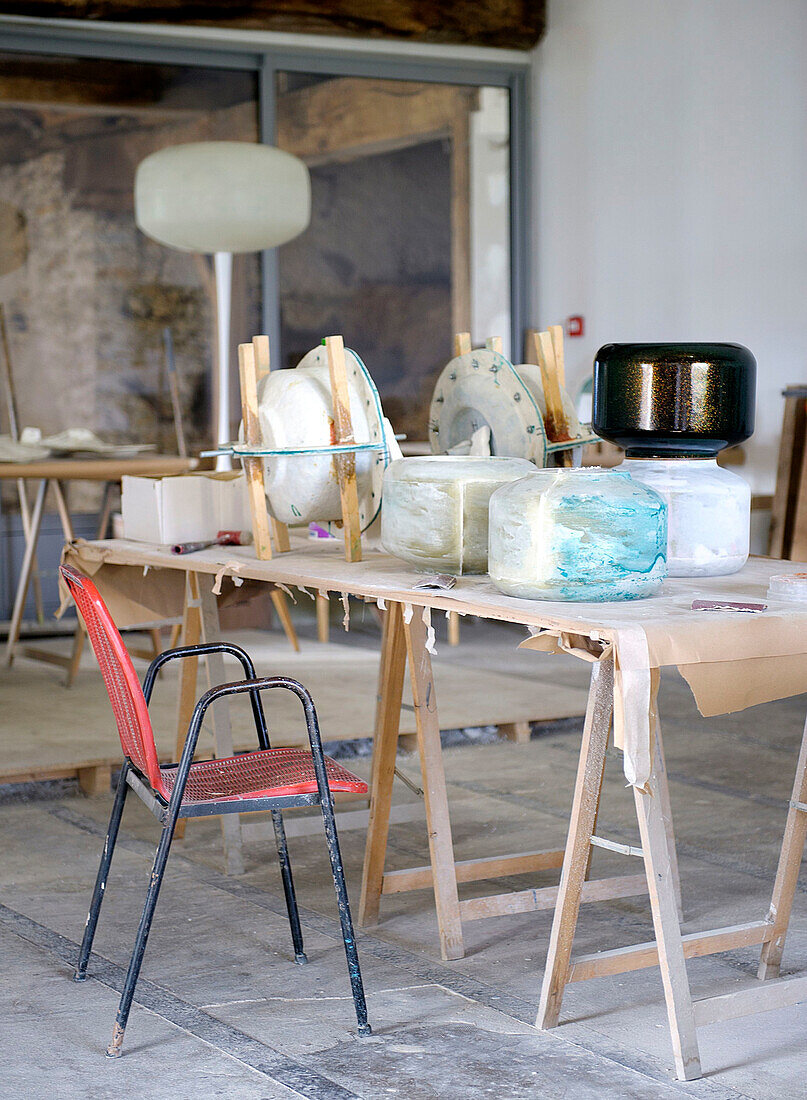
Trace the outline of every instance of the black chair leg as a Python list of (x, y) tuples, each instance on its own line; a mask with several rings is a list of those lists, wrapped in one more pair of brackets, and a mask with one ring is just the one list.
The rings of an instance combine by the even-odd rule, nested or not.
[(301, 965), (307, 963), (307, 958), (304, 952), (304, 945), (297, 904), (282, 815), (279, 810), (273, 810), (272, 817), (278, 855), (296, 962)]
[(125, 762), (121, 770), (113, 806), (86, 923), (74, 980), (79, 982), (86, 980), (86, 973), (102, 904), (105, 893), (107, 881), (128, 789), (126, 778), (129, 764)]
[(330, 796), (322, 799), (321, 807), (328, 849), (336, 893), (345, 952), (347, 959), (349, 975), (357, 1020), (359, 1036), (368, 1036), (372, 1034), (371, 1028), (368, 1022), (366, 1002), (348, 897), (332, 802)]
[(164, 826), (153, 864), (148, 892), (138, 929), (133, 952), (125, 980), (112, 1037), (107, 1053), (111, 1057), (117, 1057), (120, 1053), (137, 981), (141, 967), (149, 933), (170, 849), (176, 821), (172, 820)]

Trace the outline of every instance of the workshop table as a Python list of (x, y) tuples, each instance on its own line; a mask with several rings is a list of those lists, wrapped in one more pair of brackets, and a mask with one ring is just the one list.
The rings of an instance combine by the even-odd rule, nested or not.
[[(111, 511), (111, 487), (126, 475), (159, 477), (190, 472), (198, 467), (199, 459), (150, 453), (130, 458), (117, 458), (105, 456), (83, 458), (52, 458), (26, 463), (8, 462), (0, 463), (0, 480), (16, 480), (22, 487), (27, 480), (38, 482), (32, 512), (23, 515), (25, 550), (9, 627), (5, 658), (7, 664), (11, 665), (17, 650), (27, 595), (36, 562), (36, 554), (48, 488), (52, 487), (64, 536), (67, 541), (74, 540), (74, 529), (67, 502), (66, 484), (71, 481), (96, 481), (105, 484), (99, 517), (98, 537), (102, 538), (107, 532)], [(83, 634), (79, 629), (73, 652), (69, 658), (32, 647), (24, 647), (25, 656), (60, 665), (68, 669), (68, 685), (72, 680), (80, 658)]]
[[(67, 552), (71, 563), (92, 573), (104, 594), (103, 565), (180, 570), (193, 578), (192, 603), (210, 606), (210, 576), (259, 580), (341, 596), (347, 617), (348, 595), (377, 601), (386, 612), (372, 768), (370, 812), (359, 923), (376, 924), (382, 894), (433, 887), (443, 957), (463, 956), (462, 921), (551, 907), (555, 909), (537, 1027), (557, 1025), (567, 983), (652, 966), (660, 968), (677, 1074), (687, 1080), (702, 1075), (695, 1026), (807, 1000), (807, 975), (776, 982), (796, 886), (807, 830), (807, 727), (800, 751), (770, 908), (764, 919), (681, 936), (677, 872), (657, 709), (659, 668), (677, 664), (705, 713), (721, 713), (807, 691), (807, 612), (771, 600), (763, 614), (694, 610), (693, 600), (763, 601), (771, 574), (805, 569), (796, 563), (753, 558), (740, 573), (726, 578), (668, 579), (660, 596), (641, 601), (607, 604), (542, 603), (500, 595), (486, 577), (462, 577), (451, 591), (416, 589), (423, 577), (384, 553), (369, 553), (363, 562), (345, 563), (339, 545), (301, 545), (268, 561), (257, 561), (252, 548), (216, 548), (178, 559), (163, 547), (114, 540), (77, 545)], [(559, 853), (533, 853), (455, 862), (430, 655), (433, 640), (431, 614), (437, 612), (467, 614), (524, 625), (531, 635), (523, 645), (551, 651), (565, 650), (592, 662), (592, 679), (559, 886), (460, 900), (456, 884), (559, 865)], [(428, 867), (384, 872), (401, 695), (407, 661), (411, 678), (431, 859)], [(581, 902), (601, 900), (648, 892), (656, 941), (572, 958), (572, 943)], [(761, 945), (760, 984), (693, 1003), (684, 960), (750, 945)], [(595, 833), (611, 718), (635, 804), (641, 847), (614, 842)], [(644, 875), (592, 880), (588, 876), (592, 846), (642, 859)]]

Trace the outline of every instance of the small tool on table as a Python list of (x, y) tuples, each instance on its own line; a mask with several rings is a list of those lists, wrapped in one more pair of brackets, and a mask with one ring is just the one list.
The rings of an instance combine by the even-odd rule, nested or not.
[(205, 549), (214, 546), (243, 546), (251, 544), (254, 536), (248, 531), (219, 531), (215, 539), (176, 544), (171, 547), (171, 554), (182, 555)]

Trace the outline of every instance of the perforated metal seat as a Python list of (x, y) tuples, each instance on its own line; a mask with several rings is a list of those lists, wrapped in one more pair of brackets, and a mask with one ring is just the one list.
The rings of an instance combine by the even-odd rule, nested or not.
[[(247, 799), (266, 797), (284, 797), (316, 793), (318, 786), (311, 753), (303, 750), (278, 748), (207, 761), (193, 763), (190, 768), (182, 803)], [(326, 776), (331, 791), (365, 794), (368, 790), (367, 784), (325, 755)], [(165, 790), (170, 794), (177, 776), (177, 765), (171, 765), (160, 769)]]
[[(263, 811), (271, 811), (296, 962), (305, 963), (306, 959), (281, 810), (304, 805), (320, 805), (331, 864), (359, 1034), (371, 1034), (335, 822), (332, 791), (366, 794), (367, 784), (324, 754), (313, 700), (305, 687), (291, 678), (278, 676), (257, 678), (251, 658), (241, 647), (225, 642), (182, 647), (164, 652), (150, 664), (142, 688), (123, 641), (93, 582), (65, 564), (60, 572), (82, 616), (108, 691), (124, 755), (124, 759), (79, 956), (75, 980), (84, 981), (127, 793), (132, 788), (161, 822), (162, 831), (108, 1054), (119, 1054), (176, 824), (180, 817)], [(204, 656), (212, 652), (226, 652), (240, 660), (246, 678), (208, 690), (196, 704), (179, 764), (160, 766), (147, 707), (158, 671), (169, 660)], [(260, 749), (232, 757), (197, 762), (193, 760), (204, 716), (216, 699), (237, 694), (248, 694)], [(295, 693), (302, 703), (311, 750), (271, 748), (260, 696), (261, 691), (279, 687)]]

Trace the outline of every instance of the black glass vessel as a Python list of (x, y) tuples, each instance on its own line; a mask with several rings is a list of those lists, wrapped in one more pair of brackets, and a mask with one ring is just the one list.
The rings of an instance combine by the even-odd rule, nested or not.
[(744, 441), (753, 434), (755, 413), (756, 361), (750, 350), (738, 344), (696, 343), (660, 344), (608, 344), (599, 349), (594, 364), (592, 429), (603, 438), (625, 449), (628, 458), (714, 457), (720, 450)]

